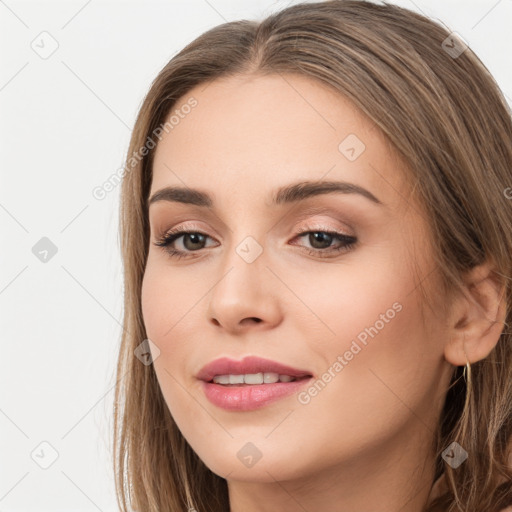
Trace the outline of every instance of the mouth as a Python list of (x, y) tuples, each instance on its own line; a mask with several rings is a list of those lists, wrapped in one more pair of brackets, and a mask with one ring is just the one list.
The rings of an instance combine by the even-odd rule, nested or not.
[(217, 375), (207, 382), (217, 384), (228, 387), (241, 387), (259, 385), (263, 385), (279, 383), (287, 383), (309, 379), (313, 375), (306, 375), (299, 377), (273, 372), (258, 372), (260, 373), (248, 374), (231, 374)]
[(314, 377), (312, 372), (291, 367), (271, 360), (251, 356), (239, 361), (226, 358), (217, 359), (205, 366), (196, 377), (202, 381), (202, 389), (206, 398), (214, 405), (225, 410), (233, 412), (246, 412), (258, 409), (299, 392)]
[(253, 356), (249, 356), (239, 361), (225, 357), (214, 360), (203, 367), (196, 376), (198, 379), (208, 383), (214, 383), (222, 385), (250, 385), (273, 384), (279, 382), (292, 382), (300, 379), (309, 378), (313, 376), (312, 372), (305, 370), (295, 368), (276, 361)]

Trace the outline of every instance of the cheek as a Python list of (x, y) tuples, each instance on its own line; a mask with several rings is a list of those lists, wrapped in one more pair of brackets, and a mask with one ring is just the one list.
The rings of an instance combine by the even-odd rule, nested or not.
[[(148, 338), (162, 341), (173, 336), (174, 332), (183, 326), (181, 321), (178, 328), (177, 323), (186, 313), (196, 301), (190, 289), (174, 271), (150, 255), (146, 267), (142, 283), (141, 296), (141, 306), (143, 319)], [(184, 322), (188, 321), (185, 316)]]
[[(331, 269), (324, 276), (316, 275), (313, 288), (311, 277), (304, 276), (295, 290), (307, 297), (307, 304), (314, 315), (302, 315), (302, 331), (313, 355), (312, 360), (322, 361), (325, 368), (316, 368), (321, 372), (318, 390), (311, 390), (312, 398), (322, 395), (318, 400), (326, 407), (329, 402), (345, 406), (357, 415), (356, 410), (368, 412), (396, 406), (399, 401), (394, 391), (407, 403), (408, 399), (421, 401), (434, 384), (437, 369), (442, 356), (441, 344), (430, 336), (424, 326), (421, 314), (422, 304), (413, 274), (398, 255), (387, 257), (340, 267), (338, 279)], [(319, 317), (322, 328), (318, 331)]]
[(395, 278), (394, 273), (375, 274), (375, 279), (369, 279), (367, 275), (354, 275), (350, 278), (360, 285), (348, 296), (340, 292), (330, 299), (336, 304), (335, 308), (326, 302), (323, 312), (330, 308), (331, 328), (337, 333), (325, 347), (326, 373), (321, 376), (316, 390), (311, 389), (310, 414), (314, 416), (326, 410), (332, 411), (333, 425), (337, 425), (330, 434), (335, 435), (337, 427), (341, 429), (347, 437), (351, 436), (354, 423), (360, 426), (360, 433), (384, 436), (396, 431), (412, 417), (410, 410), (427, 412), (438, 392), (437, 388), (442, 351), (437, 340), (433, 340), (424, 328), (421, 313), (421, 300), (411, 277)]
[(148, 260), (148, 264), (142, 281), (141, 298), (141, 305), (143, 320), (148, 338), (156, 340), (160, 338), (160, 333), (163, 332), (163, 324), (164, 312), (169, 309), (164, 307), (166, 301), (165, 282), (165, 278), (159, 280), (151, 265)]
[[(383, 338), (391, 331), (390, 326), (400, 324), (406, 316), (416, 310), (416, 305), (412, 303), (414, 284), (412, 276), (405, 269), (398, 255), (385, 252), (381, 246), (375, 249), (350, 258), (338, 265), (327, 265), (312, 276), (311, 272), (293, 276), (287, 276), (287, 281), (293, 283), (294, 291), (298, 297), (303, 299), (309, 311), (304, 312), (304, 304), (300, 315), (298, 310), (293, 312), (294, 321), (303, 323), (302, 327), (311, 330), (320, 324), (323, 331), (313, 339), (309, 336), (308, 341), (318, 340), (322, 342), (322, 348), (328, 346), (337, 353), (349, 349), (352, 340), (357, 339), (363, 344), (377, 337)], [(407, 302), (409, 314), (401, 312)]]
[(147, 264), (142, 284), (141, 295), (141, 308), (147, 337), (156, 344), (159, 350), (159, 356), (153, 359), (153, 367), (169, 410), (180, 430), (189, 428), (190, 418), (198, 413), (197, 408), (189, 393), (189, 388), (191, 376), (184, 369), (189, 358), (194, 356), (194, 347), (190, 342), (190, 330), (192, 326), (187, 311), (198, 301), (191, 296), (191, 289), (179, 281), (171, 270), (153, 262), (150, 257)]
[(179, 280), (172, 279), (172, 272), (153, 264), (148, 260), (142, 284), (141, 295), (141, 306), (143, 320), (147, 337), (158, 347), (159, 352), (157, 357), (153, 353), (153, 364), (158, 379), (166, 396), (168, 387), (173, 388), (174, 380), (169, 375), (175, 375), (177, 362), (183, 362), (187, 354), (180, 352), (186, 348), (186, 336), (183, 336), (183, 330), (187, 320), (186, 312), (189, 308), (186, 292), (180, 288)]
[(142, 315), (147, 337), (156, 344), (159, 350), (159, 357), (154, 360), (154, 368), (166, 396), (182, 385), (188, 387), (193, 381), (193, 364), (201, 358), (201, 347), (197, 340), (201, 339), (199, 315), (204, 304), (201, 300), (211, 285), (203, 284), (191, 285), (190, 276), (166, 264), (157, 257), (150, 256), (147, 263), (141, 290), (141, 303)]

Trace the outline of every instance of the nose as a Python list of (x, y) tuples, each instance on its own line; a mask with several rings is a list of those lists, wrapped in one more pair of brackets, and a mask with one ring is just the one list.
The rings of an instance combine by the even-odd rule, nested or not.
[(279, 281), (267, 267), (267, 261), (263, 253), (253, 261), (246, 260), (233, 250), (227, 257), (216, 281), (209, 296), (209, 301), (207, 313), (210, 321), (217, 327), (231, 333), (240, 333), (248, 329), (254, 329), (263, 330), (275, 327), (281, 322), (282, 314), (277, 294)]

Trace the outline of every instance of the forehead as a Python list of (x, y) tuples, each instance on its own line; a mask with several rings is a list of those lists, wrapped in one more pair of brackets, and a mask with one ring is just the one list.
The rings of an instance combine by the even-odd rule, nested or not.
[(167, 117), (172, 127), (157, 145), (154, 161), (151, 193), (165, 186), (176, 185), (215, 190), (217, 194), (238, 192), (239, 195), (254, 196), (256, 190), (267, 198), (275, 188), (297, 180), (345, 180), (378, 192), (383, 196), (389, 195), (403, 187), (398, 156), (388, 146), (385, 139), (374, 123), (343, 96), (325, 84), (299, 75), (286, 74), (262, 76), (238, 76), (219, 79), (196, 87), (180, 98)]

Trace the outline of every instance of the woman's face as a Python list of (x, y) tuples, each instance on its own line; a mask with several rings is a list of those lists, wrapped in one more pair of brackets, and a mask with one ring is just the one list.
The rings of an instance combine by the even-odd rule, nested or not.
[[(211, 470), (229, 480), (268, 482), (306, 478), (335, 470), (357, 478), (383, 463), (398, 462), (395, 454), (409, 449), (426, 456), (418, 446), (431, 435), (451, 369), (442, 357), (446, 338), (440, 317), (421, 316), (422, 301), (417, 279), (428, 289), (434, 286), (435, 267), (432, 261), (425, 220), (406, 189), (399, 160), (391, 153), (375, 126), (341, 96), (319, 83), (297, 75), (221, 79), (195, 88), (174, 106), (172, 125), (156, 148), (150, 197), (169, 186), (183, 188), (186, 193), (162, 194), (149, 205), (151, 236), (142, 292), (143, 317), (149, 339), (156, 345), (154, 369), (171, 414), (188, 443)], [(227, 385), (204, 382), (197, 377), (204, 366), (220, 357), (238, 361), (251, 355), (304, 371), (312, 377), (291, 383)], [(301, 182), (316, 183), (344, 182), (354, 187), (333, 191), (295, 187), (274, 202), (278, 190)], [(165, 248), (154, 244), (177, 227), (193, 234), (179, 236)], [(191, 204), (192, 190), (207, 195), (211, 204)], [(232, 374), (259, 373), (259, 367), (248, 367)], [(269, 395), (284, 389), (285, 395), (268, 402)], [(180, 252), (181, 258), (169, 254), (172, 249)]]

